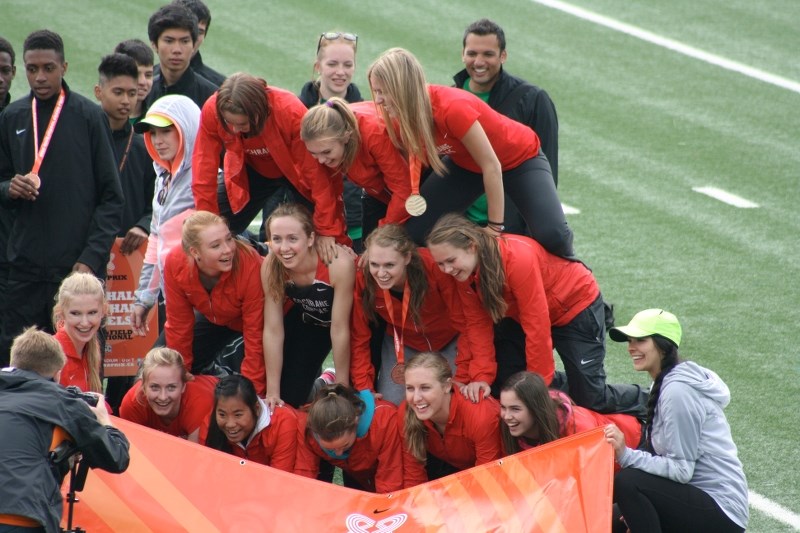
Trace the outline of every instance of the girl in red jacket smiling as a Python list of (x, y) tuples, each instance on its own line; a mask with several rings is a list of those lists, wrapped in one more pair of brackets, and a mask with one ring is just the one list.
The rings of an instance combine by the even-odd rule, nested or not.
[(252, 383), (246, 377), (239, 375), (230, 375), (221, 379), (215, 388), (213, 410), (210, 417), (206, 442), (206, 446), (229, 453), (248, 460), (295, 474), (297, 452), (302, 438), (301, 429), (297, 413), (290, 407), (279, 407), (271, 411), (263, 400), (258, 397)]
[(407, 487), (501, 458), (502, 454), (499, 424), (499, 404), (491, 396), (476, 404), (469, 401), (458, 390), (454, 390), (451, 370), (445, 358), (438, 354), (425, 352), (412, 357), (407, 363), (405, 369), (406, 399), (398, 410), (398, 420), (404, 440), (404, 465)]
[[(264, 205), (264, 201), (285, 184), (296, 193), (296, 201), (305, 202), (314, 209), (314, 225), (320, 233), (317, 245), (327, 262), (336, 255), (335, 241), (346, 242), (341, 183), (337, 188), (318, 171), (316, 164), (307, 153), (300, 136), (300, 123), (307, 109), (296, 96), (285, 90), (267, 86), (266, 81), (244, 73), (234, 73), (224, 82), (218, 91), (207, 100), (202, 110), (200, 127), (192, 160), (194, 175), (192, 187), (197, 208), (230, 216), (232, 230), (237, 234), (244, 230)], [(218, 205), (217, 168), (224, 149), (224, 193), (219, 198), (227, 198), (226, 205)]]
[(539, 374), (528, 372), (520, 372), (511, 376), (502, 387), (500, 394), (501, 431), (505, 453), (510, 454), (551, 442), (557, 439), (613, 423), (623, 431), (627, 447), (635, 449), (639, 446), (642, 434), (642, 424), (633, 416), (621, 414), (603, 415), (573, 404), (568, 396), (561, 392), (548, 388)]
[(196, 376), (190, 381), (184, 366), (183, 357), (176, 351), (162, 346), (149, 351), (142, 362), (141, 377), (126, 394), (120, 407), (120, 416), (124, 419), (194, 442), (199, 442), (201, 429), (212, 410), (214, 389), (218, 380), (211, 376)]
[(387, 135), (383, 120), (377, 115), (374, 103), (368, 102), (351, 105), (341, 98), (332, 98), (323, 104), (311, 108), (302, 120), (301, 135), (309, 152), (319, 163), (327, 168), (329, 179), (342, 180), (345, 175), (352, 182), (366, 191), (367, 195), (362, 197), (362, 227), (364, 238), (379, 224), (392, 223), (401, 224), (409, 218), (404, 204), (411, 193), (408, 164)]
[[(233, 237), (224, 219), (210, 212), (197, 211), (185, 220), (182, 230), (182, 248), (174, 248), (166, 257), (164, 277), (167, 319), (164, 332), (167, 346), (176, 350), (183, 356), (186, 370), (204, 374), (214, 363), (213, 357), (218, 350), (240, 335), (244, 337), (244, 360), (241, 366), (248, 368), (253, 360), (263, 361), (262, 337), (263, 325), (263, 296), (259, 276), (261, 257), (249, 246)], [(203, 353), (206, 360), (194, 361), (195, 356)]]
[[(431, 254), (441, 269), (455, 278), (466, 318), (465, 334), (469, 339), (473, 358), (467, 363), (457, 362), (457, 381), (468, 383), (464, 392), (474, 401), (479, 401), (481, 389), (487, 391), (493, 382), (495, 392), (508, 376), (521, 369), (539, 373), (547, 385), (552, 385), (555, 371), (552, 349), (554, 345), (564, 364), (569, 393), (578, 405), (603, 413), (623, 412), (643, 416), (646, 394), (638, 385), (607, 385), (604, 367), (605, 349), (604, 310), (599, 288), (590, 270), (580, 262), (567, 260), (549, 253), (537, 241), (517, 235), (493, 237), (462, 216), (452, 214), (441, 217), (427, 238)], [(515, 328), (523, 330), (524, 352), (511, 346), (495, 352), (495, 343)], [(500, 328), (493, 328), (506, 317), (510, 318)]]
[(252, 379), (260, 393), (266, 392), (267, 403), (271, 408), (285, 401), (296, 408), (306, 403), (322, 364), (332, 348), (337, 383), (349, 383), (350, 353), (350, 315), (352, 306), (355, 271), (354, 261), (350, 254), (342, 252), (328, 265), (323, 262), (314, 245), (317, 237), (308, 211), (300, 205), (288, 203), (277, 207), (267, 221), (267, 234), (271, 252), (265, 260), (261, 272), (261, 282), (263, 286), (264, 328), (263, 340), (264, 360), (254, 360), (242, 371)]
[(315, 478), (320, 458), (341, 468), (345, 474), (345, 486), (370, 492), (387, 493), (404, 488), (402, 446), (397, 427), (395, 405), (376, 399), (370, 390), (357, 392), (349, 386), (335, 384), (325, 386), (319, 391), (309, 411), (306, 423), (304, 459), (298, 458), (298, 469), (306, 470)]
[(106, 311), (106, 299), (102, 282), (92, 274), (75, 272), (63, 280), (56, 296), (56, 301), (53, 311), (53, 323), (56, 330), (55, 337), (61, 345), (67, 357), (67, 362), (61, 373), (60, 382), (63, 386), (74, 385), (85, 391), (103, 393), (100, 377), (101, 357), (97, 334)]
[(408, 50), (393, 48), (383, 53), (369, 68), (368, 75), (375, 103), (382, 109), (386, 123), (397, 125), (387, 130), (396, 145), (408, 155), (410, 164), (415, 160), (432, 169), (437, 175), (425, 181), (419, 192), (427, 202), (427, 212), (408, 221), (407, 228), (415, 241), (422, 242), (427, 231), (443, 213), (462, 212), (485, 191), (488, 207), (487, 231), (497, 234), (504, 230), (504, 204), (507, 193), (525, 220), (534, 238), (552, 253), (565, 257), (573, 256), (572, 233), (566, 221), (557, 194), (549, 163), (540, 150), (540, 140), (532, 129), (497, 112), (476, 96), (458, 88), (427, 84), (423, 70), (417, 59)]
[[(356, 389), (375, 389), (387, 400), (397, 405), (404, 399), (403, 362), (420, 351), (435, 351), (443, 353), (454, 369), (458, 333), (456, 329), (460, 317), (457, 307), (452, 305), (456, 297), (454, 281), (438, 269), (426, 249), (418, 249), (404, 229), (394, 224), (387, 224), (373, 231), (366, 240), (366, 248), (362, 268), (357, 274), (354, 306), (351, 330), (351, 377)], [(379, 323), (385, 322), (386, 327), (381, 348), (381, 364), (376, 383), (376, 370), (371, 359), (371, 336), (382, 332), (376, 331)]]

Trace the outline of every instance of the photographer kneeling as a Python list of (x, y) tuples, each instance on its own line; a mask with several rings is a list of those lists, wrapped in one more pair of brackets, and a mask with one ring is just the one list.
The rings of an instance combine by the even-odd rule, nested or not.
[(129, 442), (122, 432), (113, 427), (101, 395), (96, 395), (98, 406), (92, 407), (77, 393), (58, 385), (59, 374), (66, 361), (62, 348), (53, 337), (32, 327), (26, 330), (14, 340), (10, 354), (12, 367), (0, 370), (0, 427), (3, 435), (0, 439), (0, 532), (58, 532), (63, 510), (63, 500), (60, 487), (63, 475), (49, 458), (51, 449), (60, 444), (53, 436), (63, 433), (55, 428), (63, 429), (88, 466), (116, 473), (125, 471), (129, 462)]

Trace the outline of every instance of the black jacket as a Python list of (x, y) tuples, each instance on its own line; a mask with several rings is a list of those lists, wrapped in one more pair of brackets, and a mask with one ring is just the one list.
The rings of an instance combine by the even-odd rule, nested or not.
[[(316, 82), (309, 81), (304, 84), (299, 95), (299, 98), (308, 109), (320, 103), (319, 84)], [(349, 103), (362, 102), (363, 98), (357, 86), (352, 82), (348, 87), (345, 96), (345, 100)]]
[[(490, 107), (519, 122), (527, 125), (533, 129), (540, 138), (542, 150), (550, 163), (554, 180), (558, 184), (558, 120), (555, 106), (546, 91), (506, 72), (501, 68), (498, 78), (491, 90), (488, 103)], [(465, 68), (454, 76), (455, 87), (462, 88), (469, 76)], [(517, 87), (526, 84), (526, 89), (515, 97), (516, 102), (511, 108), (507, 109), (511, 102), (504, 102)]]
[(143, 135), (135, 133), (130, 137), (133, 129), (128, 121), (123, 129), (112, 132), (114, 153), (118, 168), (123, 158), (130, 139), (130, 147), (120, 177), (125, 204), (120, 230), (117, 236), (124, 237), (129, 229), (135, 226), (149, 234), (156, 176), (151, 157), (148, 153), (144, 142)]
[[(222, 85), (226, 78), (225, 76), (205, 64), (199, 51), (194, 54), (190, 62), (190, 67), (194, 70), (195, 74), (198, 74), (218, 87)], [(160, 65), (156, 65), (154, 68), (154, 76), (160, 76)]]
[[(13, 102), (0, 116), (0, 203), (14, 210), (14, 222), (9, 235), (8, 260), (11, 264), (10, 280), (59, 282), (69, 273), (76, 262), (87, 264), (99, 277), (103, 277), (111, 246), (120, 228), (124, 200), (110, 139), (111, 135), (107, 119), (99, 106), (69, 89), (65, 82), (66, 100), (49, 147), (39, 171), (41, 185), (39, 197), (34, 201), (8, 198), (10, 180), (16, 174), (26, 174), (31, 170), (34, 160), (34, 144), (32, 122), (32, 94)], [(38, 103), (39, 135), (43, 137), (57, 97)]]
[(115, 428), (99, 424), (94, 414), (84, 402), (61, 386), (32, 372), (13, 369), (5, 369), (0, 372), (0, 428), (3, 428), (0, 443), (0, 514), (12, 514), (24, 516), (40, 522), (48, 532), (58, 532), (63, 510), (62, 497), (58, 481), (51, 470), (48, 456), (55, 426), (60, 426), (69, 434), (89, 466), (115, 473), (126, 471), (129, 461), (129, 442), (122, 432)]
[(203, 62), (200, 52), (198, 51), (192, 58), (190, 62), (190, 67), (198, 74), (208, 80), (215, 85), (219, 87), (225, 81), (226, 77), (210, 67)]
[(207, 79), (195, 73), (193, 69), (189, 67), (175, 84), (167, 86), (163, 77), (163, 73), (159, 70), (158, 74), (154, 74), (154, 80), (152, 88), (145, 101), (144, 111), (145, 115), (148, 108), (159, 98), (168, 94), (176, 94), (183, 95), (191, 99), (201, 109), (208, 98), (217, 91), (218, 86)]

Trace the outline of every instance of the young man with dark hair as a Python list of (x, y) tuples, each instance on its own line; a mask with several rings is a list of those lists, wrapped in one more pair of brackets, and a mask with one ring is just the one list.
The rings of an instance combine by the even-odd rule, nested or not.
[(137, 85), (137, 100), (131, 111), (129, 120), (133, 125), (145, 116), (145, 101), (151, 90), (153, 85), (154, 69), (154, 52), (148, 45), (139, 39), (130, 39), (121, 42), (115, 47), (114, 52), (124, 54), (131, 57), (135, 60), (138, 72)]
[(23, 47), (23, 60), (31, 93), (9, 105), (0, 116), (0, 205), (14, 210), (14, 222), (9, 235), (8, 258), (10, 263), (0, 337), (0, 366), (7, 364), (11, 339), (27, 326), (36, 325), (52, 331), (52, 310), (55, 294), (63, 278), (72, 271), (90, 272), (103, 279), (112, 242), (119, 230), (124, 201), (110, 139), (109, 125), (100, 108), (84, 97), (72, 91), (63, 79), (67, 69), (62, 38), (49, 30), (38, 30), (27, 37)]
[(204, 41), (207, 36), (211, 22), (211, 14), (209, 9), (205, 3), (201, 0), (173, 0), (172, 4), (177, 4), (182, 5), (192, 11), (198, 19), (198, 37), (195, 46), (195, 50), (190, 63), (191, 68), (198, 74), (219, 86), (225, 81), (226, 77), (204, 63), (199, 50)]
[(13, 47), (9, 41), (0, 36), (0, 113), (10, 102), (10, 87), (16, 73), (15, 60), (15, 53)]
[(540, 138), (542, 150), (549, 160), (554, 180), (558, 183), (558, 123), (555, 105), (544, 90), (506, 72), (502, 67), (507, 58), (505, 33), (502, 28), (491, 20), (481, 19), (469, 25), (465, 30), (462, 43), (462, 60), (466, 68), (454, 76), (455, 85), (479, 96), (497, 111), (532, 128)]
[[(454, 76), (455, 86), (473, 93), (485, 101), (498, 112), (530, 127), (537, 133), (541, 142), (541, 149), (550, 163), (554, 182), (558, 185), (558, 122), (555, 106), (547, 93), (542, 89), (508, 73), (503, 68), (507, 55), (504, 30), (492, 20), (481, 19), (469, 25), (464, 32), (462, 43), (462, 60), (466, 68)], [(512, 202), (507, 201), (504, 222), (508, 232), (530, 235), (527, 227)], [(471, 220), (479, 224), (484, 224), (488, 221), (485, 196), (481, 196), (464, 214)]]
[[(98, 68), (99, 80), (93, 91), (107, 117), (112, 131), (112, 143), (125, 199), (121, 229), (117, 236), (124, 238), (120, 250), (125, 255), (136, 250), (149, 236), (156, 175), (142, 135), (136, 134), (129, 120), (131, 110), (137, 101), (138, 92), (137, 81), (139, 70), (133, 57), (120, 53), (115, 53), (103, 58)], [(106, 397), (113, 409), (117, 410), (124, 395), (133, 383), (133, 378), (121, 376), (108, 378)]]
[(51, 443), (58, 445), (67, 440), (71, 441), (75, 454), (80, 453), (88, 466), (114, 473), (125, 472), (129, 463), (129, 442), (123, 433), (114, 427), (102, 396), (96, 394), (96, 406), (91, 406), (75, 393), (59, 385), (58, 379), (66, 360), (63, 350), (55, 338), (34, 328), (29, 328), (14, 340), (11, 350), (12, 368), (0, 370), (0, 425), (3, 429), (3, 436), (0, 440), (0, 517), (0, 531), (58, 532), (63, 512), (63, 499), (59, 489), (65, 471), (58, 468), (50, 458)]
[(131, 253), (147, 240), (149, 234), (155, 178), (155, 173), (142, 136), (135, 133), (129, 121), (130, 113), (137, 98), (137, 82), (138, 72), (135, 60), (131, 57), (124, 54), (113, 54), (103, 58), (98, 68), (99, 80), (94, 90), (95, 95), (108, 119), (112, 132), (112, 142), (125, 201), (121, 229), (117, 236), (124, 238), (121, 248), (123, 254)]
[(201, 108), (205, 102), (217, 89), (216, 85), (194, 72), (190, 65), (198, 37), (198, 19), (187, 7), (176, 4), (170, 4), (160, 8), (151, 17), (148, 24), (148, 35), (152, 46), (159, 58), (159, 73), (154, 78), (153, 87), (146, 100), (146, 109), (159, 98), (168, 94), (179, 94), (189, 97)]

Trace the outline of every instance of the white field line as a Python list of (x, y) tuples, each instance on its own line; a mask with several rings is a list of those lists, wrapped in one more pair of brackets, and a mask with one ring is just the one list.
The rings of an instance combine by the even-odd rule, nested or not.
[(565, 215), (575, 215), (580, 214), (581, 211), (577, 208), (562, 203), (561, 206), (562, 206), (562, 210)]
[(759, 205), (751, 201), (718, 188), (709, 186), (704, 187), (693, 187), (692, 190), (733, 206), (741, 208), (758, 208)]
[(765, 497), (749, 490), (749, 499), (750, 507), (755, 509), (767, 515), (776, 520), (795, 528), (796, 530), (800, 531), (800, 515), (797, 514), (774, 502)]
[(708, 52), (656, 34), (648, 31), (558, 0), (531, 0), (531, 1), (572, 15), (577, 17), (626, 34), (685, 55), (731, 71), (795, 92), (800, 93), (800, 83)]

